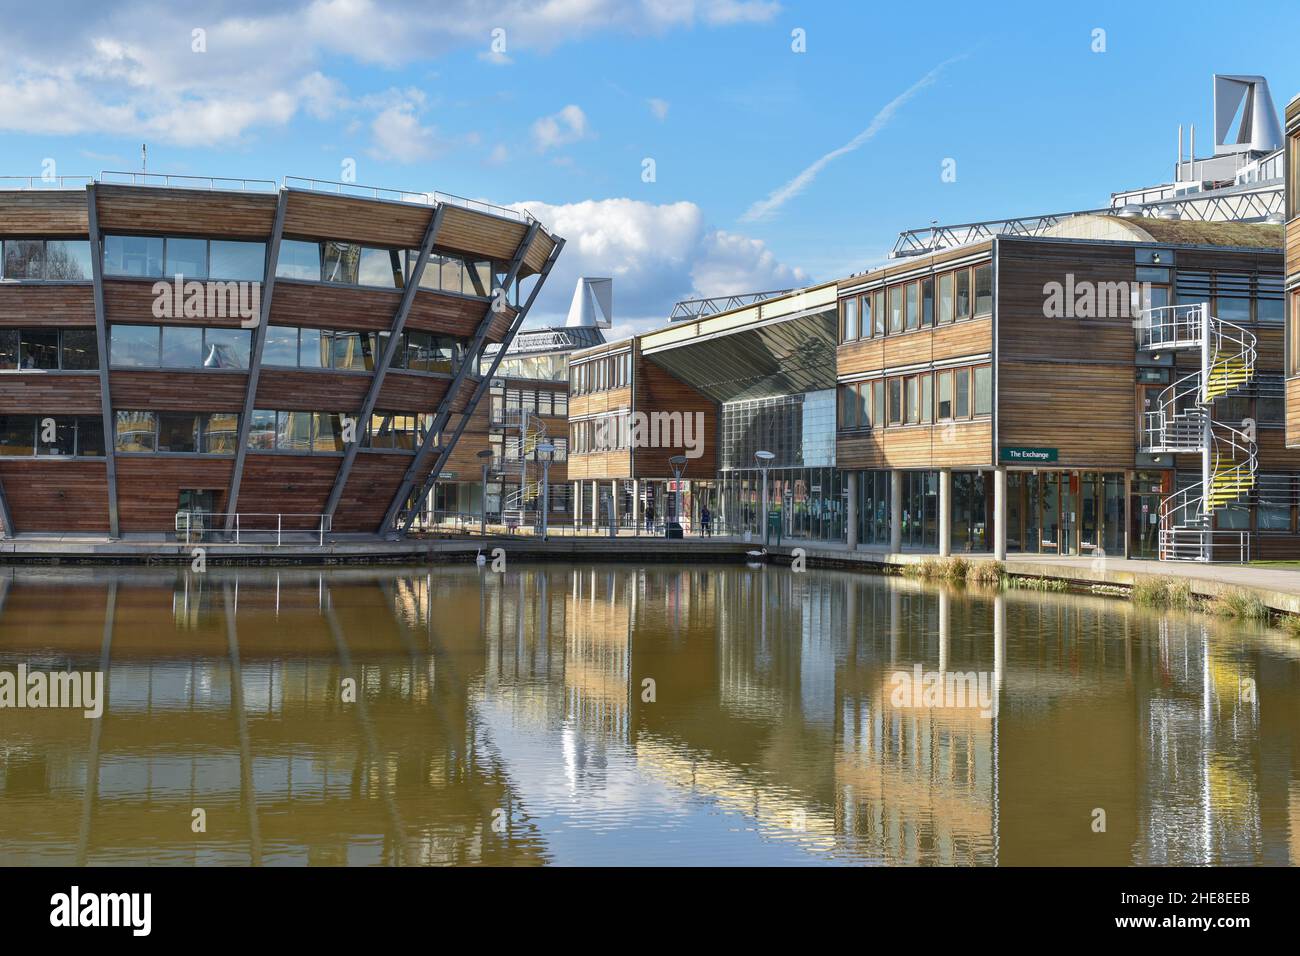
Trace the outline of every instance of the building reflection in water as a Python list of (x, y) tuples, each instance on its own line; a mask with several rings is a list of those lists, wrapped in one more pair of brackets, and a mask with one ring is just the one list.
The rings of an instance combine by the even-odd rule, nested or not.
[[(0, 710), (0, 863), (488, 864), (718, 862), (959, 864), (1300, 863), (1300, 648), (1279, 633), (1148, 611), (1097, 597), (942, 590), (904, 579), (771, 568), (554, 566), (483, 568), (210, 571), (201, 575), (158, 569), (13, 569), (0, 585), (0, 669), (105, 670), (108, 702), (101, 721), (60, 710)], [(982, 675), (997, 703), (895, 700), (893, 676), (919, 672)], [(206, 832), (192, 832), (195, 809), (206, 813)], [(1106, 832), (1092, 831), (1095, 810), (1105, 810)]]

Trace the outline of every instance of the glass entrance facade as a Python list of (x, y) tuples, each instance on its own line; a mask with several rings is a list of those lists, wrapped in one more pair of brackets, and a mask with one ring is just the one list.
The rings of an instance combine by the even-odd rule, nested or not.
[[(768, 471), (768, 512), (779, 512), (783, 537), (820, 541), (844, 540), (845, 478), (837, 469), (827, 468), (775, 468)], [(721, 533), (741, 534), (747, 531), (758, 536), (763, 529), (763, 493), (761, 475), (757, 470), (735, 470), (723, 473), (716, 483), (715, 491), (718, 510), (715, 514), (715, 522), (720, 522)]]
[(1012, 471), (1007, 473), (1007, 550), (1031, 553), (1069, 555), (1089, 555), (1101, 553), (1123, 556), (1125, 545), (1125, 476), (1123, 472), (1037, 471)]

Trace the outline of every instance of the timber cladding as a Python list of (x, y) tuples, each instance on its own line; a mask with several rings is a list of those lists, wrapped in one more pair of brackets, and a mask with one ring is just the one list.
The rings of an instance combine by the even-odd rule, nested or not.
[(173, 372), (113, 369), (110, 373), (109, 391), (115, 409), (241, 413), (247, 386), (248, 373), (240, 371)]
[(836, 466), (847, 469), (898, 469), (986, 467), (994, 464), (992, 453), (992, 422), (987, 419), (932, 425), (916, 425), (868, 430), (861, 433), (841, 432), (836, 439)]
[(67, 238), (84, 238), (88, 236), (88, 205), (85, 191), (18, 191), (0, 190), (0, 234), (16, 236), (49, 236)]
[(100, 415), (101, 409), (99, 376), (97, 372), (52, 374), (40, 372), (7, 372), (0, 376), (0, 414), (23, 414), (38, 410), (44, 414), (81, 414)]
[(123, 532), (143, 532), (174, 531), (180, 491), (184, 489), (214, 492), (216, 514), (224, 512), (233, 468), (233, 458), (162, 458), (151, 456), (117, 455), (115, 462), (117, 477), (120, 527)]
[(24, 285), (5, 283), (0, 285), (0, 327), (50, 326), (94, 328), (95, 323), (94, 292), (92, 283)]
[(81, 459), (54, 460), (48, 459), (0, 459), (0, 475), (15, 527), (5, 531), (15, 533), (64, 531), (106, 533), (108, 529), (107, 468), (105, 460)]
[[(321, 370), (301, 370), (264, 368), (259, 377), (255, 407), (261, 409), (295, 411), (359, 412), (373, 377), (368, 373)], [(117, 403), (116, 393), (113, 401)]]
[(393, 493), (413, 459), (411, 455), (362, 450), (358, 455), (349, 474), (333, 519), (333, 530), (341, 532), (372, 532), (381, 524)]
[(1300, 378), (1291, 378), (1285, 382), (1285, 410), (1287, 443), (1294, 447), (1300, 447)]
[(117, 232), (157, 235), (183, 235), (253, 239), (265, 239), (272, 231), (278, 198), (274, 192), (256, 193), (220, 190), (119, 186), (101, 183), (94, 186), (99, 228), (104, 234)]
[[(718, 429), (720, 414), (718, 403), (674, 376), (638, 351), (634, 359), (633, 411), (643, 413), (647, 420), (646, 432), (661, 432), (659, 437), (676, 438), (677, 434), (662, 435), (662, 430), (652, 427), (658, 414), (679, 415), (682, 422), (681, 437), (685, 438), (686, 424), (690, 421), (690, 436), (701, 453), (699, 457), (689, 457), (682, 476), (687, 479), (708, 480), (716, 477), (719, 462)], [(674, 475), (669, 460), (673, 456), (689, 453), (683, 443), (671, 447), (637, 447), (632, 450), (632, 478), (665, 478)]]
[(400, 290), (366, 289), (330, 284), (277, 279), (272, 298), (269, 324), (291, 326), (364, 331), (389, 331), (400, 300)]
[(1006, 446), (1049, 447), (1058, 449), (1060, 467), (1132, 467), (1138, 439), (1135, 409), (1135, 333), (1126, 295), (1119, 314), (1102, 317), (1045, 316), (1050, 282), (1085, 290), (1083, 284), (1124, 283), (1124, 290), (1136, 280), (1134, 248), (1117, 244), (1056, 243), (1025, 240), (1001, 240), (997, 267), (998, 301), (996, 392), (999, 445)]

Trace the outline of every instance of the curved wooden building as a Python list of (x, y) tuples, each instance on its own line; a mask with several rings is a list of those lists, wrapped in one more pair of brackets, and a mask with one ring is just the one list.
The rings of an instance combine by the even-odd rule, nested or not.
[(410, 530), (433, 481), (445, 465), (496, 369), (488, 345), (511, 343), (564, 244), (526, 213), (436, 194), (384, 192), (358, 197), (356, 187), (305, 181), (175, 188), (164, 186), (93, 181), (75, 188), (0, 190), (0, 516), (5, 534), (78, 533), (115, 537), (175, 531), (178, 513), (204, 514), (208, 530), (271, 528), (374, 534)]

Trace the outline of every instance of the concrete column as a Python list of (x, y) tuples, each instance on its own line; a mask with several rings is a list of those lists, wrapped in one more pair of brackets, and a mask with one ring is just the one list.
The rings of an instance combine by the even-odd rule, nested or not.
[(903, 472), (895, 469), (890, 472), (890, 553), (901, 553), (902, 544)]
[(845, 510), (846, 522), (846, 537), (849, 550), (856, 550), (858, 543), (858, 518), (857, 513), (858, 491), (858, 483), (859, 473), (855, 471), (849, 471), (847, 477), (847, 506)]
[(619, 497), (618, 490), (619, 482), (616, 480), (611, 480), (610, 485), (610, 511), (609, 520), (616, 528), (618, 527), (619, 511)]
[(581, 528), (582, 523), (583, 502), (582, 495), (582, 490), (583, 482), (575, 479), (574, 484), (572, 502), (575, 529)]
[(952, 501), (952, 473), (950, 469), (941, 469), (939, 473), (939, 496), (938, 509), (939, 513), (938, 542), (938, 552), (941, 557), (948, 557), (951, 553), (951, 523)]
[(993, 527), (994, 533), (994, 556), (996, 560), (1005, 560), (1007, 551), (1007, 472), (1005, 468), (998, 467), (994, 472), (994, 508)]
[(639, 480), (633, 478), (632, 485), (632, 525), (634, 534), (639, 534), (641, 530), (641, 486)]

